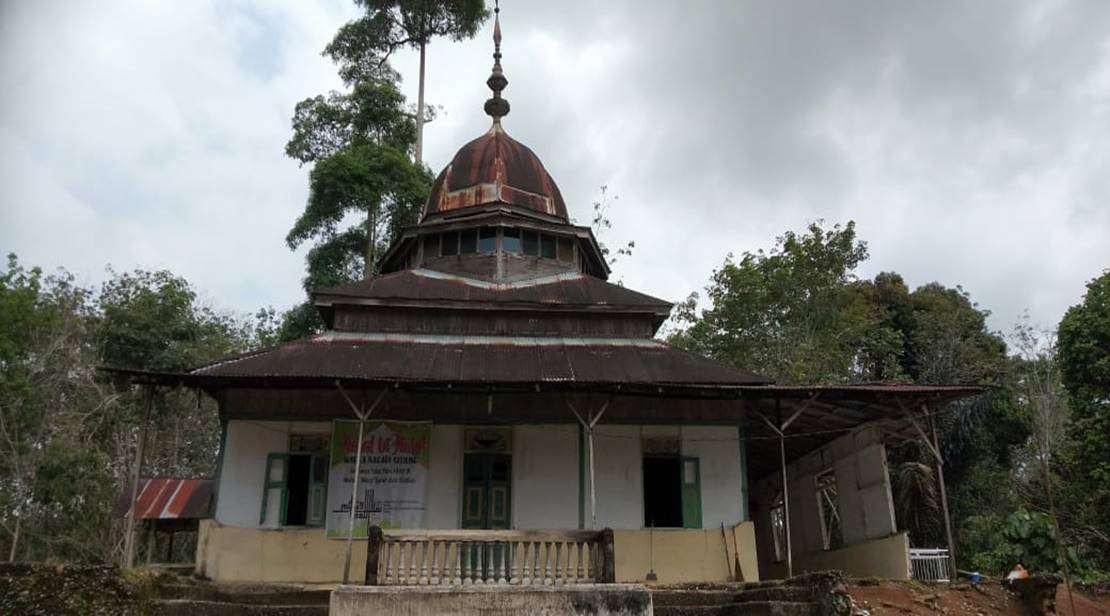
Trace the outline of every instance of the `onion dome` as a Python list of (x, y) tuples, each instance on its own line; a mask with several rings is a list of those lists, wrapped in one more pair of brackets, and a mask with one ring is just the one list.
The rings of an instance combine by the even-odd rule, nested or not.
[(498, 6), (495, 10), (494, 40), (495, 46), (493, 70), (487, 84), (493, 92), (492, 97), (485, 102), (484, 109), (493, 119), (492, 127), (482, 136), (464, 145), (435, 180), (422, 214), (422, 220), (437, 214), (442, 215), (467, 208), (491, 205), (506, 205), (552, 217), (564, 222), (569, 222), (566, 205), (554, 181), (534, 152), (508, 135), (501, 125), (501, 118), (510, 112), (509, 102), (500, 95), (508, 82), (502, 70), (500, 49), (501, 35)]
[(463, 146), (434, 182), (423, 213), (424, 219), (433, 214), (442, 214), (471, 207), (496, 204), (505, 204), (537, 212), (568, 222), (567, 208), (556, 184), (539, 159), (530, 149), (512, 138), (504, 131), (499, 123), (495, 123), (487, 133)]

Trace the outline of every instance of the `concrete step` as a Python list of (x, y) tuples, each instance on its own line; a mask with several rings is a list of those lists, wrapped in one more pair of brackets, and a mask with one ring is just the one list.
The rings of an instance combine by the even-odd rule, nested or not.
[(791, 586), (768, 586), (748, 589), (735, 594), (734, 602), (770, 601), (789, 602), (808, 602), (812, 601), (815, 589), (807, 587)]
[(753, 587), (738, 589), (677, 589), (669, 588), (651, 590), (654, 605), (677, 606), (692, 606), (721, 605), (732, 603), (767, 601), (794, 602), (807, 602), (812, 599), (813, 589), (791, 586), (770, 585), (759, 587)]
[(654, 616), (820, 616), (819, 606), (806, 602), (755, 601), (712, 606), (654, 606)]
[(268, 606), (279, 606), (328, 605), (331, 591), (327, 589), (309, 589), (293, 586), (269, 585), (237, 585), (201, 583), (197, 584), (167, 584), (160, 587), (159, 594), (160, 598), (168, 600), (196, 601), (210, 603), (227, 603)]
[(158, 616), (328, 616), (328, 604), (284, 605), (275, 605), (180, 599), (163, 599), (155, 602), (154, 613)]
[(696, 590), (674, 589), (651, 589), (653, 605), (657, 607), (662, 606), (718, 606), (733, 602), (733, 598), (739, 593), (733, 590)]

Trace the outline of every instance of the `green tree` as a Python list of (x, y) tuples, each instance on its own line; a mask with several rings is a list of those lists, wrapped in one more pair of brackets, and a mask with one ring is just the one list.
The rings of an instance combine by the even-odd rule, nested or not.
[[(26, 269), (11, 255), (6, 270), (0, 272), (0, 486), (0, 545), (6, 558), (34, 560), (56, 559), (102, 562), (117, 558), (120, 532), (109, 517), (115, 497), (129, 485), (143, 413), (139, 395), (122, 381), (106, 382), (96, 367), (104, 365), (152, 370), (182, 370), (258, 343), (255, 324), (217, 312), (199, 302), (189, 283), (167, 272), (113, 272), (98, 292), (75, 285), (67, 272), (46, 276), (38, 268)], [(220, 436), (215, 404), (191, 392), (163, 389), (156, 397), (143, 475), (210, 476)]]
[(897, 332), (882, 325), (882, 315), (857, 285), (856, 269), (868, 256), (866, 244), (856, 238), (854, 222), (828, 229), (812, 223), (805, 234), (785, 233), (770, 252), (745, 252), (738, 261), (730, 255), (722, 267), (715, 271), (706, 292), (712, 306), (698, 313), (696, 295), (680, 306), (676, 317), (683, 328), (670, 336), (673, 343), (741, 367), (752, 369), (780, 382), (797, 383), (872, 381), (877, 373), (887, 377), (898, 377), (897, 352), (901, 342)]
[[(408, 159), (416, 139), (416, 127), (384, 56), (372, 61), (363, 56), (374, 49), (369, 22), (353, 22), (343, 28), (326, 52), (334, 58), (351, 90), (309, 98), (297, 104), (292, 122), (293, 134), (286, 146), (286, 155), (311, 166), (309, 196), (306, 207), (285, 238), (291, 250), (310, 243), (303, 283), (308, 295), (316, 288), (344, 283), (373, 275), (377, 257), (402, 226), (415, 223), (432, 181), (430, 171)], [(320, 330), (323, 326), (310, 300), (286, 312), (277, 333), (282, 341), (297, 338)]]
[[(59, 525), (54, 503), (36, 498), (41, 492), (40, 472), (60, 449), (47, 446), (52, 442), (79, 443), (87, 433), (86, 421), (98, 409), (104, 396), (93, 379), (95, 357), (88, 344), (89, 291), (75, 285), (69, 274), (45, 276), (39, 268), (24, 269), (14, 255), (9, 255), (7, 269), (0, 273), (0, 486), (0, 528), (7, 558), (11, 561), (24, 554), (34, 557), (43, 554), (47, 546), (58, 543), (67, 532), (89, 531), (89, 517), (78, 519), (68, 526)], [(81, 558), (89, 554), (58, 549), (60, 553)], [(77, 484), (69, 493), (77, 496), (82, 487)], [(89, 516), (96, 519), (94, 507)]]
[[(696, 294), (676, 308), (678, 331), (670, 335), (671, 342), (786, 383), (889, 381), (1006, 385), (1009, 367), (1004, 339), (987, 327), (987, 312), (978, 307), (964, 290), (930, 282), (911, 291), (899, 274), (885, 271), (871, 280), (861, 280), (856, 273), (868, 256), (866, 244), (856, 237), (853, 223), (827, 229), (815, 223), (803, 234), (785, 233), (770, 252), (746, 252), (738, 259), (730, 257), (713, 275), (706, 293), (712, 306), (699, 312)], [(1014, 403), (1012, 387), (1003, 386), (991, 394), (956, 403), (937, 418), (955, 525), (973, 515), (995, 514), (995, 508), (1014, 502), (1009, 475), (1012, 451), (1029, 437), (1028, 421)], [(889, 452), (900, 527), (907, 528), (915, 545), (932, 546), (943, 544), (943, 527), (936, 518), (938, 499), (933, 457), (922, 445), (914, 443)], [(994, 539), (974, 536), (967, 541), (989, 543)], [(1003, 519), (1013, 509), (998, 513)]]
[(1089, 557), (1103, 568), (1110, 568), (1110, 424), (1110, 269), (1088, 284), (1082, 302), (1067, 311), (1058, 327), (1058, 355), (1063, 383), (1068, 393), (1071, 412), (1068, 444), (1063, 447), (1061, 469), (1063, 487), (1061, 497), (1062, 522), (1076, 537), (1076, 543), (1087, 547)]
[(425, 80), (426, 48), (435, 37), (447, 37), (455, 42), (473, 37), (488, 15), (484, 0), (355, 0), (365, 13), (342, 27), (324, 51), (340, 66), (340, 75), (349, 85), (380, 78), (389, 71), (387, 61), (396, 50), (406, 47), (419, 49), (418, 98), (416, 115), (415, 160), (422, 165), (423, 124), (434, 117), (434, 110), (425, 106)]

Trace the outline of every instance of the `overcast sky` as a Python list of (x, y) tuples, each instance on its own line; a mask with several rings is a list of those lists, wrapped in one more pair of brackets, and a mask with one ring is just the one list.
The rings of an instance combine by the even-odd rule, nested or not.
[[(1055, 326), (1067, 306), (1078, 303), (1086, 282), (1110, 266), (1110, 2), (1013, 2), (755, 1), (689, 2), (505, 0), (503, 18), (508, 131), (539, 154), (563, 192), (573, 217), (585, 222), (602, 184), (619, 197), (611, 212), (610, 244), (635, 239), (636, 251), (616, 268), (627, 286), (675, 301), (702, 287), (727, 254), (772, 247), (775, 236), (823, 218), (828, 224), (855, 220), (872, 253), (862, 275), (897, 270), (912, 287), (932, 281), (963, 286), (981, 306), (992, 311), (991, 327), (1007, 332), (1025, 309), (1040, 325)], [(0, 250), (17, 252), (25, 264), (67, 268), (89, 285), (104, 279), (104, 268), (166, 268), (189, 279), (211, 304), (243, 313), (269, 304), (282, 309), (300, 300), (304, 253), (291, 253), (282, 241), (307, 197), (307, 171), (282, 155), (295, 102), (342, 85), (320, 50), (357, 10), (348, 0), (130, 1), (0, 1)], [(426, 128), (426, 162), (437, 172), (464, 143), (489, 127), (481, 108), (491, 61), (490, 23), (473, 41), (437, 41), (429, 49), (428, 99), (445, 113)], [(415, 57), (405, 52), (394, 61), (415, 100)]]

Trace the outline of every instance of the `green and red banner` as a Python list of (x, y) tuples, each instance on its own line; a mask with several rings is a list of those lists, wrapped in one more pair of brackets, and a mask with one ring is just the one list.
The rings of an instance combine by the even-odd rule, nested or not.
[[(430, 453), (431, 422), (368, 421), (364, 423), (355, 512), (354, 537), (366, 537), (370, 524), (386, 528), (423, 528), (426, 510)], [(347, 538), (351, 500), (358, 447), (359, 421), (336, 420), (333, 424), (328, 492), (327, 536), (331, 538)]]

